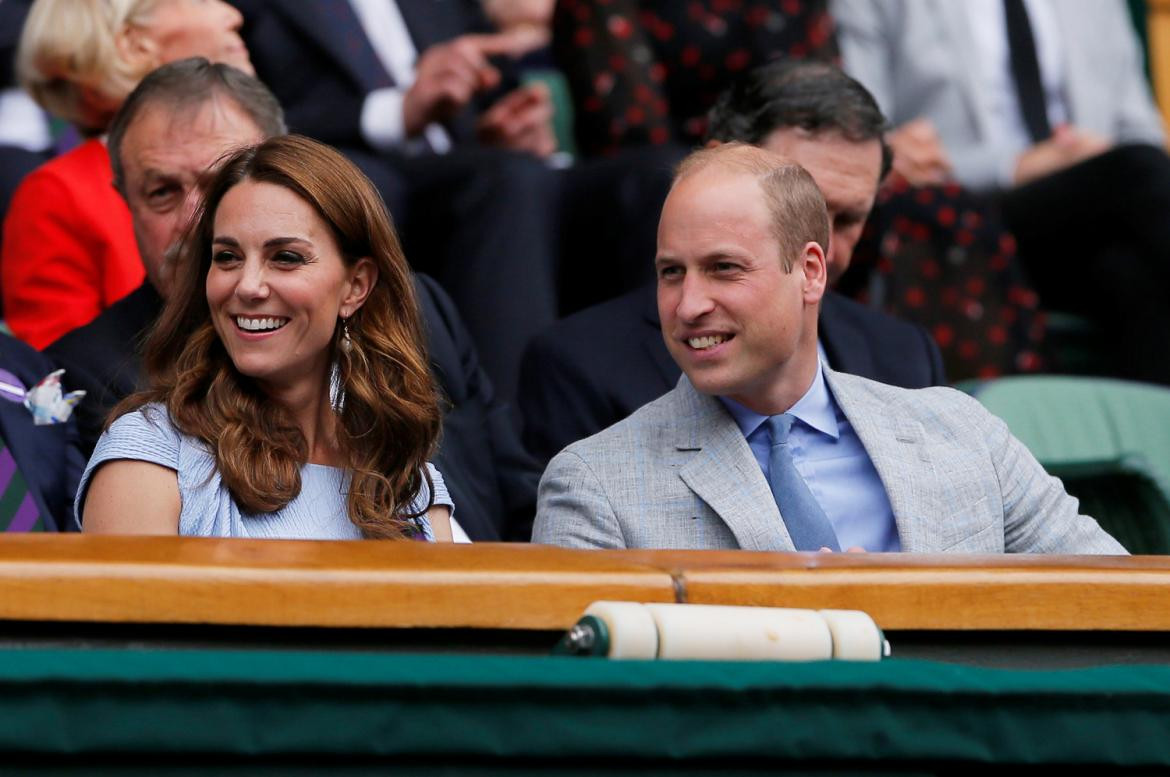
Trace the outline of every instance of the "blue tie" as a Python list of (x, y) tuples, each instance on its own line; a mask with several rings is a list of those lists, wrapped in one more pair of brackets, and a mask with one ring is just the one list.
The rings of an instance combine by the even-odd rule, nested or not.
[(789, 414), (768, 417), (767, 423), (772, 437), (769, 461), (770, 485), (775, 500), (796, 549), (803, 551), (816, 551), (825, 546), (837, 552), (841, 549), (834, 531), (827, 517), (796, 468), (788, 444), (789, 433), (795, 417)]

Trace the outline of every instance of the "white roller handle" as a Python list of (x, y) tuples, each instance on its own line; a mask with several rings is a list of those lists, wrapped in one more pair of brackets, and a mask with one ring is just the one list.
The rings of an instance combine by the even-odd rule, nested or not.
[(798, 661), (829, 659), (832, 655), (832, 636), (823, 618), (811, 610), (698, 605), (646, 604), (657, 625), (659, 638), (658, 657), (666, 659), (770, 660)]
[(879, 628), (867, 614), (858, 611), (832, 610), (815, 611), (798, 609), (704, 605), (654, 604), (601, 601), (591, 605), (584, 613), (602, 619), (609, 633), (609, 658), (653, 659), (777, 660), (794, 661), (835, 659), (875, 661), (889, 654), (889, 648)]
[(605, 623), (609, 636), (609, 645), (608, 657), (620, 659), (652, 659), (658, 656), (658, 631), (654, 620), (645, 605), (632, 602), (610, 601), (599, 601), (593, 603), (586, 609), (585, 614), (597, 617)]
[(858, 661), (879, 661), (889, 654), (889, 645), (880, 629), (868, 614), (853, 610), (820, 610), (819, 614), (823, 617), (832, 635), (834, 659)]

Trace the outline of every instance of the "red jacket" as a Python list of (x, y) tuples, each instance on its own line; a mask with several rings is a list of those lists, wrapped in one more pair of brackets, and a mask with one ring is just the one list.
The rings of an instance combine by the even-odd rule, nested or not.
[(38, 168), (24, 179), (14, 194), (4, 225), (0, 262), (0, 284), (5, 319), (15, 335), (38, 349), (46, 346), (67, 332), (89, 322), (108, 306), (140, 286), (145, 276), (135, 241), (130, 212), (112, 184), (112, 169), (104, 143), (93, 139)]

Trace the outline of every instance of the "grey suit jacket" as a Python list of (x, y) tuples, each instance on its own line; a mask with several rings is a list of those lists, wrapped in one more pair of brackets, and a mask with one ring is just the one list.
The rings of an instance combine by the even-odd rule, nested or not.
[[(684, 375), (672, 391), (602, 432), (567, 447), (551, 461), (540, 483), (534, 542), (584, 548), (737, 548), (788, 552), (794, 549), (766, 480), (737, 424), (716, 398), (698, 393)], [(1125, 554), (1125, 550), (1090, 518), (1078, 514), (1077, 503), (1008, 431), (1005, 424), (964, 394), (948, 388), (903, 389), (825, 369), (830, 390), (870, 456), (888, 493), (903, 551), (984, 553), (1017, 552)]]
[[(964, 0), (832, 0), (830, 8), (837, 24), (844, 68), (871, 91), (885, 114), (894, 126), (921, 116), (934, 122), (953, 163), (957, 180), (973, 189), (997, 189), (1004, 172), (1012, 169), (1021, 148), (997, 143), (989, 132), (990, 113), (987, 89), (975, 64), (976, 52)], [(1055, 15), (1060, 29), (1069, 109), (1073, 124), (1121, 143), (1138, 142), (1164, 146), (1164, 130), (1143, 73), (1139, 51), (1123, 0), (1057, 0)]]

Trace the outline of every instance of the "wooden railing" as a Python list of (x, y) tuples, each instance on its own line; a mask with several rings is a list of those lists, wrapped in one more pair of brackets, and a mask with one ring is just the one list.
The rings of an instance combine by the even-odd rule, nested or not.
[(1147, 0), (1147, 41), (1150, 70), (1156, 101), (1162, 114), (1164, 123), (1170, 128), (1170, 0)]
[(1170, 558), (780, 554), (718, 551), (577, 551), (526, 545), (434, 546), (408, 542), (322, 542), (60, 535), (28, 535), (0, 538), (0, 621), (343, 627), (561, 629), (570, 626), (590, 602), (599, 599), (863, 609), (885, 629), (968, 630), (1170, 631)]

